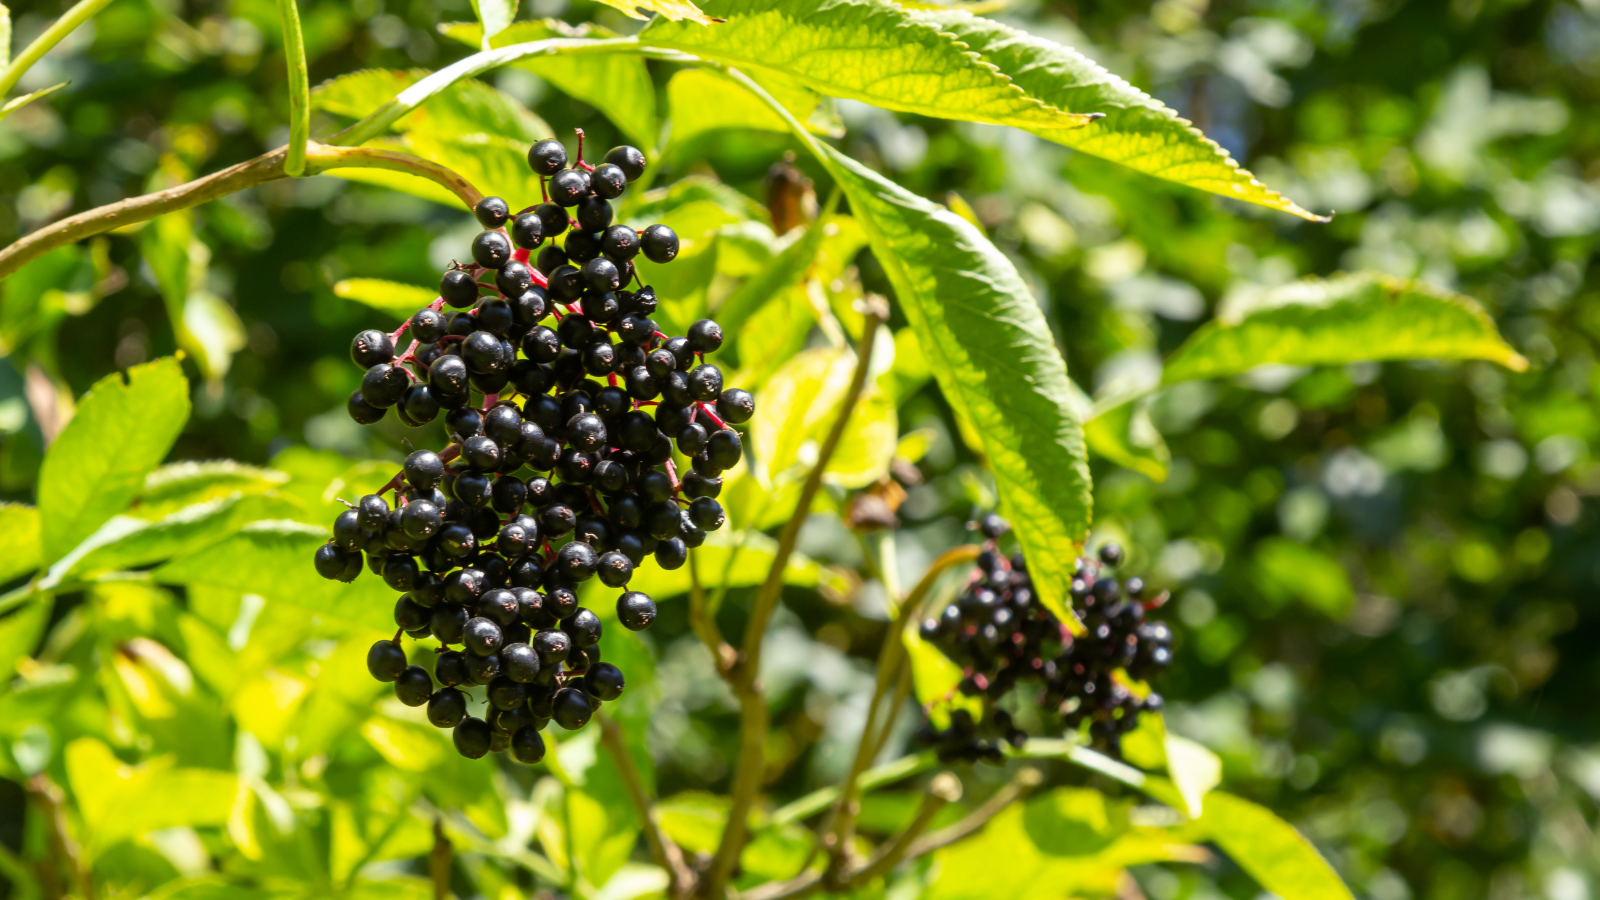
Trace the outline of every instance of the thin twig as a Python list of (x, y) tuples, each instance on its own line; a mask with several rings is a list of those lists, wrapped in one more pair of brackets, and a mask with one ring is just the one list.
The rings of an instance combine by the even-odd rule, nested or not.
[(29, 778), (27, 784), (28, 790), (44, 817), (47, 830), (47, 840), (51, 855), (60, 864), (66, 866), (82, 900), (93, 900), (95, 894), (93, 880), (82, 859), (81, 848), (71, 834), (66, 814), (64, 796), (60, 788), (44, 774), (40, 773)]
[(802, 486), (796, 509), (782, 528), (773, 562), (753, 601), (741, 654), (731, 682), (741, 704), (741, 741), (728, 817), (717, 851), (706, 874), (708, 897), (719, 899), (745, 841), (748, 815), (763, 777), (768, 720), (766, 702), (758, 682), (761, 642), (781, 593), (786, 566), (829, 464), (864, 388), (870, 368), (874, 340), (878, 327), (888, 316), (882, 301), (867, 308), (851, 383), (841, 403), (838, 414), (818, 452), (817, 459)]
[(310, 114), (308, 70), (300, 18), (296, 0), (278, 0), (281, 27), (286, 60), (290, 115), (290, 135), (284, 166), (285, 173), (292, 177), (299, 177), (305, 173), (306, 152), (308, 147)]
[(645, 836), (654, 862), (669, 873), (668, 897), (682, 897), (692, 893), (695, 882), (695, 873), (686, 865), (680, 848), (661, 829), (651, 801), (645, 791), (640, 776), (626, 747), (620, 727), (607, 715), (598, 716), (601, 727), (601, 740), (617, 768), (629, 797), (641, 819)]
[(1039, 770), (1028, 767), (1019, 770), (1012, 780), (971, 813), (952, 825), (929, 834), (913, 842), (907, 850), (906, 857), (913, 858), (952, 844), (979, 831), (997, 814), (1043, 780)]
[(733, 667), (737, 660), (737, 651), (723, 639), (711, 613), (706, 592), (698, 570), (698, 554), (689, 554), (688, 564), (691, 585), (688, 615), (691, 628), (710, 652), (718, 673), (726, 679), (731, 678)]
[[(976, 545), (962, 545), (945, 552), (932, 562), (910, 594), (900, 604), (894, 620), (887, 631), (879, 654), (875, 685), (865, 725), (858, 743), (854, 760), (845, 780), (843, 790), (836, 804), (833, 831), (836, 837), (832, 843), (833, 861), (829, 870), (836, 874), (844, 864), (854, 834), (854, 819), (857, 812), (856, 793), (857, 779), (870, 763), (882, 741), (876, 734), (881, 706), (886, 693), (895, 681), (904, 655), (903, 632), (940, 576), (950, 568), (975, 560), (981, 549)], [(884, 740), (893, 724), (892, 714), (883, 724)]]
[[(88, 237), (179, 210), (189, 208), (255, 186), (287, 177), (284, 167), (287, 148), (279, 148), (261, 156), (171, 188), (98, 207), (58, 221), (30, 233), (0, 251), (0, 279), (4, 279), (25, 264), (54, 249)], [(483, 196), (466, 179), (441, 165), (403, 152), (361, 147), (334, 147), (310, 142), (307, 147), (307, 176), (338, 168), (378, 168), (404, 172), (436, 182), (456, 195), (470, 209)]]
[(858, 887), (888, 872), (905, 857), (915, 841), (927, 828), (947, 804), (959, 800), (962, 793), (960, 781), (951, 772), (944, 772), (932, 778), (913, 821), (890, 841), (879, 848), (865, 865), (851, 872), (841, 887)]
[(442, 817), (436, 816), (433, 825), (434, 845), (429, 854), (429, 868), (434, 900), (446, 900), (449, 896), (449, 880), (451, 865), (452, 847), (444, 831)]

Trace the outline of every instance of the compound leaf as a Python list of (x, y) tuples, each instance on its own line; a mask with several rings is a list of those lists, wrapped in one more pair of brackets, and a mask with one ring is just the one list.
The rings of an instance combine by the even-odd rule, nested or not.
[(851, 203), (852, 213), (863, 226), (947, 400), (972, 422), (996, 479), (1002, 513), (1013, 523), (1044, 603), (1064, 621), (1069, 617), (1064, 586), (1071, 582), (1072, 548), (1086, 537), (1090, 519), (1090, 479), (1081, 419), (1066, 371), (1047, 322), (1013, 264), (969, 222), (949, 210), (913, 194), (831, 148), (822, 147), (823, 159)]
[(340, 281), (333, 285), (332, 291), (336, 296), (358, 302), (401, 318), (406, 318), (412, 315), (419, 309), (430, 304), (438, 295), (437, 290), (373, 278), (354, 278)]
[(129, 504), (142, 487), (147, 474), (157, 466), (173, 444), (189, 415), (188, 384), (176, 359), (164, 358), (109, 375), (93, 386), (82, 398), (75, 415), (46, 455), (40, 472), (38, 492), (44, 563), (54, 562)]
[(1230, 376), (1267, 363), (1309, 366), (1396, 359), (1485, 359), (1521, 372), (1528, 362), (1503, 341), (1489, 315), (1472, 298), (1413, 280), (1361, 271), (1327, 278), (1308, 278), (1283, 286), (1237, 296), (1223, 305), (1215, 319), (1198, 329), (1165, 363), (1165, 383)]
[(1325, 221), (1260, 183), (1221, 147), (1167, 107), (1073, 49), (963, 10), (918, 11), (911, 15), (954, 35), (1013, 80), (1027, 95), (1064, 110), (1105, 115), (1085, 128), (1033, 127), (1026, 129), (1041, 137), (1172, 182), (1286, 212), (1312, 221)]
[(888, 0), (842, 0), (821, 4), (805, 0), (713, 0), (706, 9), (729, 20), (714, 29), (658, 17), (639, 34), (645, 45), (679, 50), (751, 71), (753, 78), (769, 72), (789, 78), (820, 94), (864, 102), (887, 109), (949, 119), (961, 119), (1021, 127), (1064, 128), (1083, 126), (1090, 118), (1050, 106), (1028, 95), (954, 37)]
[(0, 534), (5, 536), (6, 553), (0, 555), (0, 584), (31, 572), (41, 566), (41, 532), (39, 510), (34, 507), (18, 504), (0, 503)]

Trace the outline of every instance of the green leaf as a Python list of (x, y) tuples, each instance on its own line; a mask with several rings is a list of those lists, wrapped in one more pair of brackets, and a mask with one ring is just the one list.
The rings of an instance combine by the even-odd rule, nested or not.
[(1226, 377), (1269, 363), (1311, 366), (1397, 359), (1486, 359), (1518, 372), (1527, 368), (1527, 361), (1503, 341), (1489, 315), (1471, 298), (1417, 281), (1366, 272), (1337, 275), (1329, 279), (1311, 278), (1256, 293), (1238, 295), (1219, 310), (1216, 319), (1203, 325), (1167, 360), (1163, 382)]
[(1168, 773), (1182, 798), (1191, 817), (1197, 817), (1202, 814), (1206, 797), (1221, 782), (1222, 766), (1220, 758), (1207, 748), (1189, 739), (1164, 731), (1165, 756)]
[(961, 119), (1020, 127), (1065, 128), (1085, 125), (1090, 117), (1065, 112), (1024, 94), (1011, 80), (956, 39), (889, 0), (841, 0), (821, 5), (807, 0), (715, 0), (706, 6), (711, 14), (728, 17), (729, 22), (713, 29), (657, 18), (639, 34), (645, 45), (679, 50), (749, 71), (754, 78), (773, 71), (823, 95), (864, 102), (887, 109), (949, 119)]
[(486, 50), (490, 49), (490, 40), (509, 26), (515, 17), (518, 4), (516, 0), (473, 0), (472, 4), (482, 28), (482, 36), (479, 49)]
[(229, 368), (233, 354), (244, 347), (247, 341), (245, 329), (235, 310), (223, 299), (207, 291), (199, 290), (190, 292), (184, 303), (182, 317), (183, 331), (202, 371), (211, 379), (220, 378)]
[(367, 115), (427, 74), (427, 70), (420, 69), (404, 70), (368, 69), (345, 74), (319, 84), (311, 91), (311, 103), (313, 108), (338, 115), (359, 119)]
[(61, 561), (73, 561), (65, 573), (80, 576), (90, 573), (132, 569), (195, 552), (228, 536), (252, 520), (270, 518), (286, 501), (265, 501), (261, 498), (234, 495), (197, 503), (155, 520), (116, 515)]
[[(766, 382), (758, 398), (751, 433), (760, 472), (769, 485), (801, 461), (801, 450), (809, 442), (819, 444), (831, 428), (850, 383), (855, 364), (854, 355), (841, 348), (818, 348), (797, 354)], [(826, 470), (832, 482), (848, 487), (859, 487), (876, 480), (886, 471), (898, 431), (893, 400), (871, 384), (853, 410), (840, 443)]]
[(380, 630), (392, 630), (393, 591), (366, 569), (351, 585), (318, 577), (311, 563), (315, 549), (329, 539), (325, 529), (283, 521), (268, 520), (251, 523), (241, 531), (194, 554), (173, 560), (152, 573), (157, 582), (168, 584), (198, 584), (237, 589), (239, 585), (248, 584), (252, 592), (268, 600), (301, 607), (327, 617), (362, 624)]
[(9, 355), (38, 338), (34, 352), (47, 358), (53, 358), (52, 342), (47, 339), (61, 319), (68, 315), (76, 292), (68, 293), (67, 289), (84, 268), (84, 251), (77, 246), (67, 245), (51, 251), (0, 283), (0, 355)]
[(1087, 418), (1083, 426), (1089, 451), (1120, 466), (1145, 475), (1154, 481), (1161, 482), (1166, 479), (1170, 462), (1170, 450), (1149, 416), (1150, 397), (1143, 397), (1129, 402), (1113, 404), (1102, 413)]
[[(50, 94), (68, 85), (71, 82), (64, 82), (17, 97), (0, 105), (0, 121), (4, 120), (11, 113), (25, 105)], [(9, 20), (6, 24), (9, 30)]]
[(37, 508), (18, 504), (0, 503), (0, 534), (5, 536), (5, 553), (0, 555), (0, 584), (37, 570), (42, 565), (41, 534), (40, 517)]
[(1335, 559), (1313, 548), (1280, 536), (1268, 536), (1257, 543), (1253, 562), (1254, 586), (1267, 598), (1279, 604), (1292, 599), (1298, 599), (1334, 619), (1343, 619), (1354, 601), (1354, 591), (1345, 569)]
[(92, 387), (79, 402), (77, 412), (46, 455), (40, 472), (38, 493), (42, 530), (43, 562), (51, 564), (101, 526), (111, 516), (125, 509), (144, 483), (145, 476), (158, 465), (173, 444), (189, 415), (188, 384), (176, 359), (164, 358), (107, 376)]
[(1088, 788), (1060, 788), (1003, 809), (975, 837), (936, 851), (937, 878), (923, 895), (931, 900), (974, 900), (999, 896), (1027, 900), (1049, 900), (1065, 896), (1114, 896), (1118, 877), (1129, 866), (1159, 862), (1204, 860), (1205, 851), (1183, 842), (1163, 829), (1130, 825), (1127, 802), (1113, 800)]
[(939, 728), (948, 727), (950, 712), (963, 707), (973, 714), (975, 721), (982, 719), (982, 702), (979, 697), (962, 695), (956, 690), (963, 677), (963, 668), (951, 660), (938, 648), (921, 637), (918, 621), (908, 622), (902, 633), (902, 640), (912, 672), (913, 693), (927, 711), (931, 721)]
[(1086, 128), (1024, 127), (1041, 137), (1166, 180), (1224, 196), (1272, 208), (1315, 221), (1326, 221), (1265, 187), (1215, 143), (1167, 107), (1071, 48), (964, 11), (919, 11), (910, 15), (955, 36), (1010, 78), (1031, 97), (1064, 110), (1105, 116)]
[(437, 297), (437, 290), (373, 278), (354, 278), (342, 280), (333, 285), (333, 293), (342, 298), (352, 300), (391, 314), (402, 319), (410, 317), (419, 309), (432, 303)]
[(47, 624), (53, 607), (52, 596), (44, 593), (38, 593), (25, 605), (0, 620), (0, 686), (8, 684), (16, 671), (17, 663), (34, 652)]
[(1258, 882), (1262, 888), (1286, 900), (1353, 900), (1351, 893), (1333, 869), (1309, 841), (1289, 824), (1262, 807), (1223, 792), (1213, 792), (1207, 797), (1204, 815), (1192, 829), (1191, 836), (1212, 841)]
[(4, 4), (0, 4), (0, 70), (5, 68), (10, 64), (11, 54), (12, 24), (9, 10)]
[(88, 737), (75, 740), (65, 748), (67, 777), (88, 833), (84, 848), (87, 859), (93, 859), (118, 842), (164, 828), (224, 825), (235, 798), (238, 780), (233, 773), (207, 769), (172, 767), (170, 759), (150, 761), (134, 767), (121, 763), (104, 743)]
[(259, 494), (285, 484), (289, 479), (287, 473), (228, 460), (184, 461), (159, 467), (146, 477), (143, 488), (128, 513), (146, 519), (160, 518), (187, 506), (224, 497), (232, 493)]
[(1069, 379), (1047, 322), (1012, 263), (969, 222), (948, 210), (911, 193), (831, 148), (822, 147), (824, 160), (849, 199), (855, 216), (863, 225), (947, 400), (973, 423), (996, 480), (1002, 513), (1011, 521), (1025, 553), (1043, 603), (1064, 621), (1069, 617), (1065, 587), (1071, 581), (1072, 548), (1086, 537), (1090, 519), (1091, 490), (1084, 438)]
[(788, 133), (788, 126), (784, 119), (732, 80), (712, 70), (687, 67), (673, 75), (666, 88), (672, 126), (670, 138), (673, 143), (686, 142), (703, 133), (726, 129), (742, 129), (771, 132)]
[[(519, 60), (512, 65), (537, 74), (563, 92), (594, 107), (614, 123), (625, 136), (649, 153), (655, 148), (657, 138), (656, 91), (643, 58), (634, 54), (613, 54), (576, 56), (547, 56)], [(573, 26), (551, 19), (514, 23), (489, 41), (493, 48), (553, 38), (613, 38), (614, 33), (594, 25)], [(482, 31), (478, 23), (446, 23), (438, 27), (445, 36), (473, 46), (480, 46)], [(604, 148), (585, 148), (592, 162), (603, 156)], [(540, 138), (558, 136), (548, 126)]]
[(689, 0), (600, 0), (608, 5), (623, 12), (631, 17), (641, 20), (647, 18), (641, 11), (653, 12), (670, 21), (686, 20), (705, 26), (724, 21), (707, 15), (702, 10)]
[[(210, 249), (195, 236), (193, 210), (183, 210), (160, 216), (140, 233), (141, 253), (150, 265), (165, 304), (170, 322), (181, 345), (193, 354), (207, 380), (221, 379), (229, 367), (233, 353), (245, 345), (245, 333), (237, 314), (225, 301), (203, 289), (210, 256)], [(174, 156), (169, 154), (162, 159), (161, 168), (151, 180), (151, 189), (164, 189), (187, 181), (192, 173)]]

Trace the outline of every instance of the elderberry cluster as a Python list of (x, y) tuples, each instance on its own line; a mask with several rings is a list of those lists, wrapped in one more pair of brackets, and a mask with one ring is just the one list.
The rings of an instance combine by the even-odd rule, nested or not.
[(1145, 613), (1165, 603), (1166, 593), (1146, 599), (1144, 581), (1136, 576), (1120, 581), (1109, 572), (1123, 560), (1123, 549), (1113, 542), (1100, 547), (1098, 559), (1078, 558), (1069, 592), (1087, 634), (1076, 636), (1039, 602), (1021, 553), (1008, 558), (996, 548), (996, 540), (1010, 528), (1000, 516), (988, 515), (979, 526), (986, 540), (966, 588), (954, 602), (921, 624), (920, 635), (965, 669), (959, 693), (985, 697), (987, 712), (980, 723), (965, 708), (952, 711), (950, 726), (939, 732), (926, 725), (919, 736), (949, 761), (1000, 761), (1000, 739), (1019, 747), (1027, 736), (1006, 711), (994, 705), (1024, 681), (1038, 681), (1038, 704), (1045, 723), (1075, 732), (1087, 721), (1091, 747), (1118, 756), (1121, 736), (1134, 728), (1140, 711), (1160, 711), (1164, 700), (1153, 692), (1140, 699), (1125, 681), (1147, 681), (1165, 669), (1171, 661), (1173, 630), (1163, 621), (1145, 619)]
[[(579, 604), (577, 590), (590, 577), (620, 591), (616, 616), (630, 630), (646, 629), (657, 615), (652, 598), (625, 587), (647, 556), (674, 570), (726, 520), (718, 500), (724, 472), (742, 459), (742, 439), (729, 425), (749, 421), (755, 406), (748, 391), (724, 388), (722, 372), (703, 358), (723, 343), (722, 329), (708, 318), (693, 323), (686, 336), (666, 337), (651, 318), (659, 302), (652, 288), (623, 289), (637, 280), (634, 257), (669, 263), (679, 251), (678, 236), (659, 223), (639, 232), (612, 221), (611, 201), (644, 172), (645, 156), (634, 147), (615, 147), (597, 167), (582, 162), (582, 131), (572, 167), (560, 141), (542, 140), (529, 151), (529, 162), (545, 184), (548, 200), (513, 216), (503, 198), (485, 197), (474, 210), (484, 229), (472, 242), (472, 264), (454, 264), (441, 281), (439, 298), (391, 334), (369, 329), (354, 337), (351, 358), (367, 372), (347, 407), (355, 421), (370, 425), (392, 409), (413, 428), (442, 416), (450, 442), (443, 450), (415, 449), (391, 483), (338, 515), (331, 540), (316, 551), (315, 566), (324, 577), (351, 582), (365, 566), (401, 593), (393, 614), (401, 633), (371, 647), (367, 668), (408, 706), (426, 706), (430, 722), (453, 732), (457, 750), (471, 759), (508, 748), (523, 763), (537, 762), (545, 752), (540, 732), (551, 719), (569, 731), (584, 727), (600, 704), (623, 693), (624, 673), (600, 659), (601, 620)], [(400, 634), (442, 643), (433, 671), (409, 663)], [(470, 716), (468, 687), (485, 686), (488, 714)], [(681, 479), (673, 462), (674, 449), (689, 461)], [(412, 343), (399, 354), (396, 343), (409, 329)]]

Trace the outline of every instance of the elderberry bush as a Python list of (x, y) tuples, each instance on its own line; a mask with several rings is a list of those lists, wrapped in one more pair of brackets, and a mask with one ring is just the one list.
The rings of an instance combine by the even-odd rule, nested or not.
[[(453, 265), (441, 280), (439, 298), (392, 333), (364, 330), (352, 341), (351, 358), (367, 372), (347, 407), (357, 423), (373, 424), (391, 411), (413, 428), (442, 417), (450, 443), (439, 450), (415, 449), (391, 483), (336, 517), (332, 540), (315, 552), (318, 573), (348, 583), (366, 567), (403, 595), (395, 605), (396, 638), (375, 644), (367, 656), (370, 673), (441, 728), (453, 728), (456, 749), (472, 759), (509, 748), (516, 760), (534, 764), (545, 753), (540, 731), (551, 721), (575, 731), (624, 690), (623, 672), (600, 659), (601, 620), (578, 602), (578, 588), (592, 577), (618, 592), (617, 619), (632, 631), (649, 627), (657, 612), (650, 596), (626, 587), (647, 556), (674, 570), (726, 520), (718, 499), (724, 473), (742, 458), (742, 440), (731, 427), (754, 415), (752, 395), (724, 385), (722, 371), (704, 359), (724, 342), (717, 322), (700, 319), (682, 336), (664, 336), (651, 318), (659, 303), (653, 288), (638, 284), (637, 255), (664, 264), (679, 253), (677, 234), (660, 223), (639, 231), (613, 221), (611, 202), (644, 172), (645, 158), (636, 147), (615, 147), (598, 167), (582, 162), (582, 131), (572, 164), (559, 140), (541, 140), (527, 155), (547, 192), (545, 201), (513, 214), (506, 200), (488, 196), (474, 210), (485, 230), (473, 238), (470, 263)], [(401, 636), (436, 638), (443, 647), (431, 672), (408, 661)], [(472, 715), (472, 686), (484, 686), (486, 713)], [(687, 461), (681, 479), (673, 450)]]
[(1134, 576), (1120, 581), (1110, 573), (1123, 559), (1123, 549), (1113, 542), (1100, 547), (1097, 559), (1077, 558), (1070, 594), (1087, 633), (1077, 637), (1037, 600), (1022, 554), (1007, 557), (997, 549), (997, 540), (1010, 528), (1003, 518), (990, 514), (978, 525), (986, 540), (969, 581), (957, 599), (920, 625), (921, 636), (965, 670), (958, 689), (963, 695), (984, 697), (985, 714), (980, 722), (964, 707), (952, 710), (950, 727), (938, 731), (925, 723), (917, 737), (936, 748), (944, 761), (1001, 761), (1001, 739), (1019, 747), (1028, 735), (998, 703), (1024, 681), (1038, 682), (1037, 700), (1045, 726), (1058, 732), (1078, 731), (1086, 721), (1092, 748), (1120, 757), (1120, 738), (1136, 726), (1139, 712), (1161, 710), (1163, 698), (1153, 691), (1140, 699), (1126, 682), (1146, 682), (1163, 671), (1171, 661), (1173, 633), (1168, 623), (1144, 617), (1167, 600), (1166, 592), (1147, 599), (1143, 579)]

